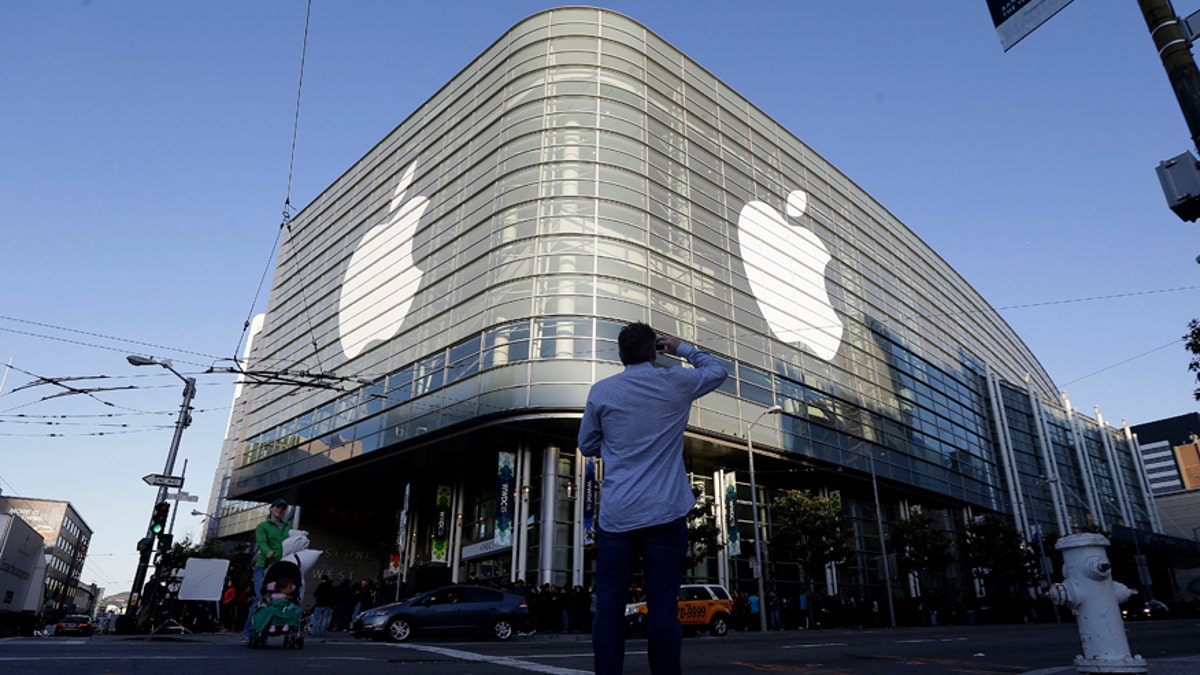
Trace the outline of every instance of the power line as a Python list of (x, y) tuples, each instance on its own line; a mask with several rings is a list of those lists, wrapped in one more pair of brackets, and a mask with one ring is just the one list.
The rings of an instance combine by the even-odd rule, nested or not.
[(153, 431), (159, 431), (173, 428), (173, 425), (164, 425), (157, 427), (146, 427), (116, 431), (112, 431), (69, 433), (52, 433), (44, 434), (0, 432), (0, 437), (31, 438), (62, 438), (93, 437), (123, 435)]
[(1132, 357), (1123, 360), (1077, 378), (1060, 384), (1061, 388), (1107, 371), (1156, 352), (1180, 344), (1183, 340), (1179, 338)]
[[(12, 417), (35, 420), (40, 419), (74, 419), (97, 418), (108, 418), (149, 415), (177, 415), (177, 411), (140, 411), (136, 412), (110, 413), (45, 415), (20, 413), (18, 414), (0, 413), (0, 422), (4, 422), (3, 417)], [(199, 409), (191, 411), (195, 414), (225, 410), (229, 410), (230, 406), (224, 406), (215, 408)]]
[[(71, 328), (35, 321), (0, 315), (0, 320), (4, 320), (45, 328), (84, 335), (91, 337), (137, 345), (177, 353), (189, 354), (215, 360), (220, 358), (209, 354), (136, 340)], [(14, 329), (0, 327), (3, 331), (36, 337), (76, 343), (85, 346), (118, 351), (124, 351), (114, 347), (74, 341), (57, 337), (19, 331)], [(198, 366), (203, 364), (193, 364)]]

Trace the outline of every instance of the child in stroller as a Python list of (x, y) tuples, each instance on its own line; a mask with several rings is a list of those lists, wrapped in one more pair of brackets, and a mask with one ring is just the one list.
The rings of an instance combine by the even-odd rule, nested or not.
[(262, 601), (256, 609), (253, 618), (254, 635), (248, 645), (253, 648), (265, 646), (269, 637), (278, 635), (283, 637), (283, 648), (303, 648), (303, 634), (301, 629), (302, 609), (298, 602), (299, 590), (302, 579), (299, 567), (290, 561), (280, 561), (266, 570), (262, 592)]

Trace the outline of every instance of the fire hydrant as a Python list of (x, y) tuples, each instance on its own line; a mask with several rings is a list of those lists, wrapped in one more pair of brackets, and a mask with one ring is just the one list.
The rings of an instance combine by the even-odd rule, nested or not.
[(1076, 656), (1074, 664), (1079, 673), (1148, 673), (1147, 663), (1140, 655), (1131, 656), (1119, 606), (1136, 592), (1121, 583), (1113, 581), (1110, 562), (1105, 551), (1110, 542), (1103, 535), (1086, 533), (1071, 535), (1059, 539), (1055, 548), (1062, 552), (1064, 559), (1063, 572), (1064, 582), (1052, 585), (1049, 598), (1057, 605), (1070, 607), (1076, 616), (1084, 654)]

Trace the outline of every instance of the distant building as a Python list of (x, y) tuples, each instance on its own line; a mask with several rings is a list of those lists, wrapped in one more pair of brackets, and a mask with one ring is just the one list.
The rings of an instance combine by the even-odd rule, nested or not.
[(1175, 450), (1168, 441), (1158, 441), (1151, 443), (1140, 443), (1139, 447), (1146, 470), (1147, 479), (1152, 492), (1156, 495), (1183, 490), (1182, 474), (1176, 457)]
[(91, 599), (77, 596), (80, 576), (83, 569), (90, 540), (94, 533), (71, 504), (66, 501), (6, 496), (0, 496), (0, 513), (18, 516), (42, 536), (46, 546), (46, 551), (51, 557), (47, 562), (43, 610), (51, 612), (81, 610), (91, 606)]
[(1131, 431), (1136, 434), (1152, 492), (1157, 495), (1175, 491), (1200, 488), (1200, 413), (1195, 412), (1130, 427)]

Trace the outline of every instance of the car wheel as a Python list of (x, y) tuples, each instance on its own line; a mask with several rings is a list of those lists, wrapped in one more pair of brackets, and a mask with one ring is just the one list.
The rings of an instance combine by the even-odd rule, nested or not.
[(388, 623), (386, 629), (386, 634), (389, 640), (396, 642), (403, 642), (409, 639), (413, 630), (408, 620), (404, 618), (395, 618)]
[(500, 619), (493, 624), (492, 630), (492, 634), (495, 639), (499, 641), (506, 641), (512, 638), (515, 632), (512, 623), (507, 619)]
[(727, 635), (729, 630), (728, 623), (728, 616), (722, 613), (718, 613), (713, 618), (710, 625), (710, 635), (717, 637), (723, 637)]

